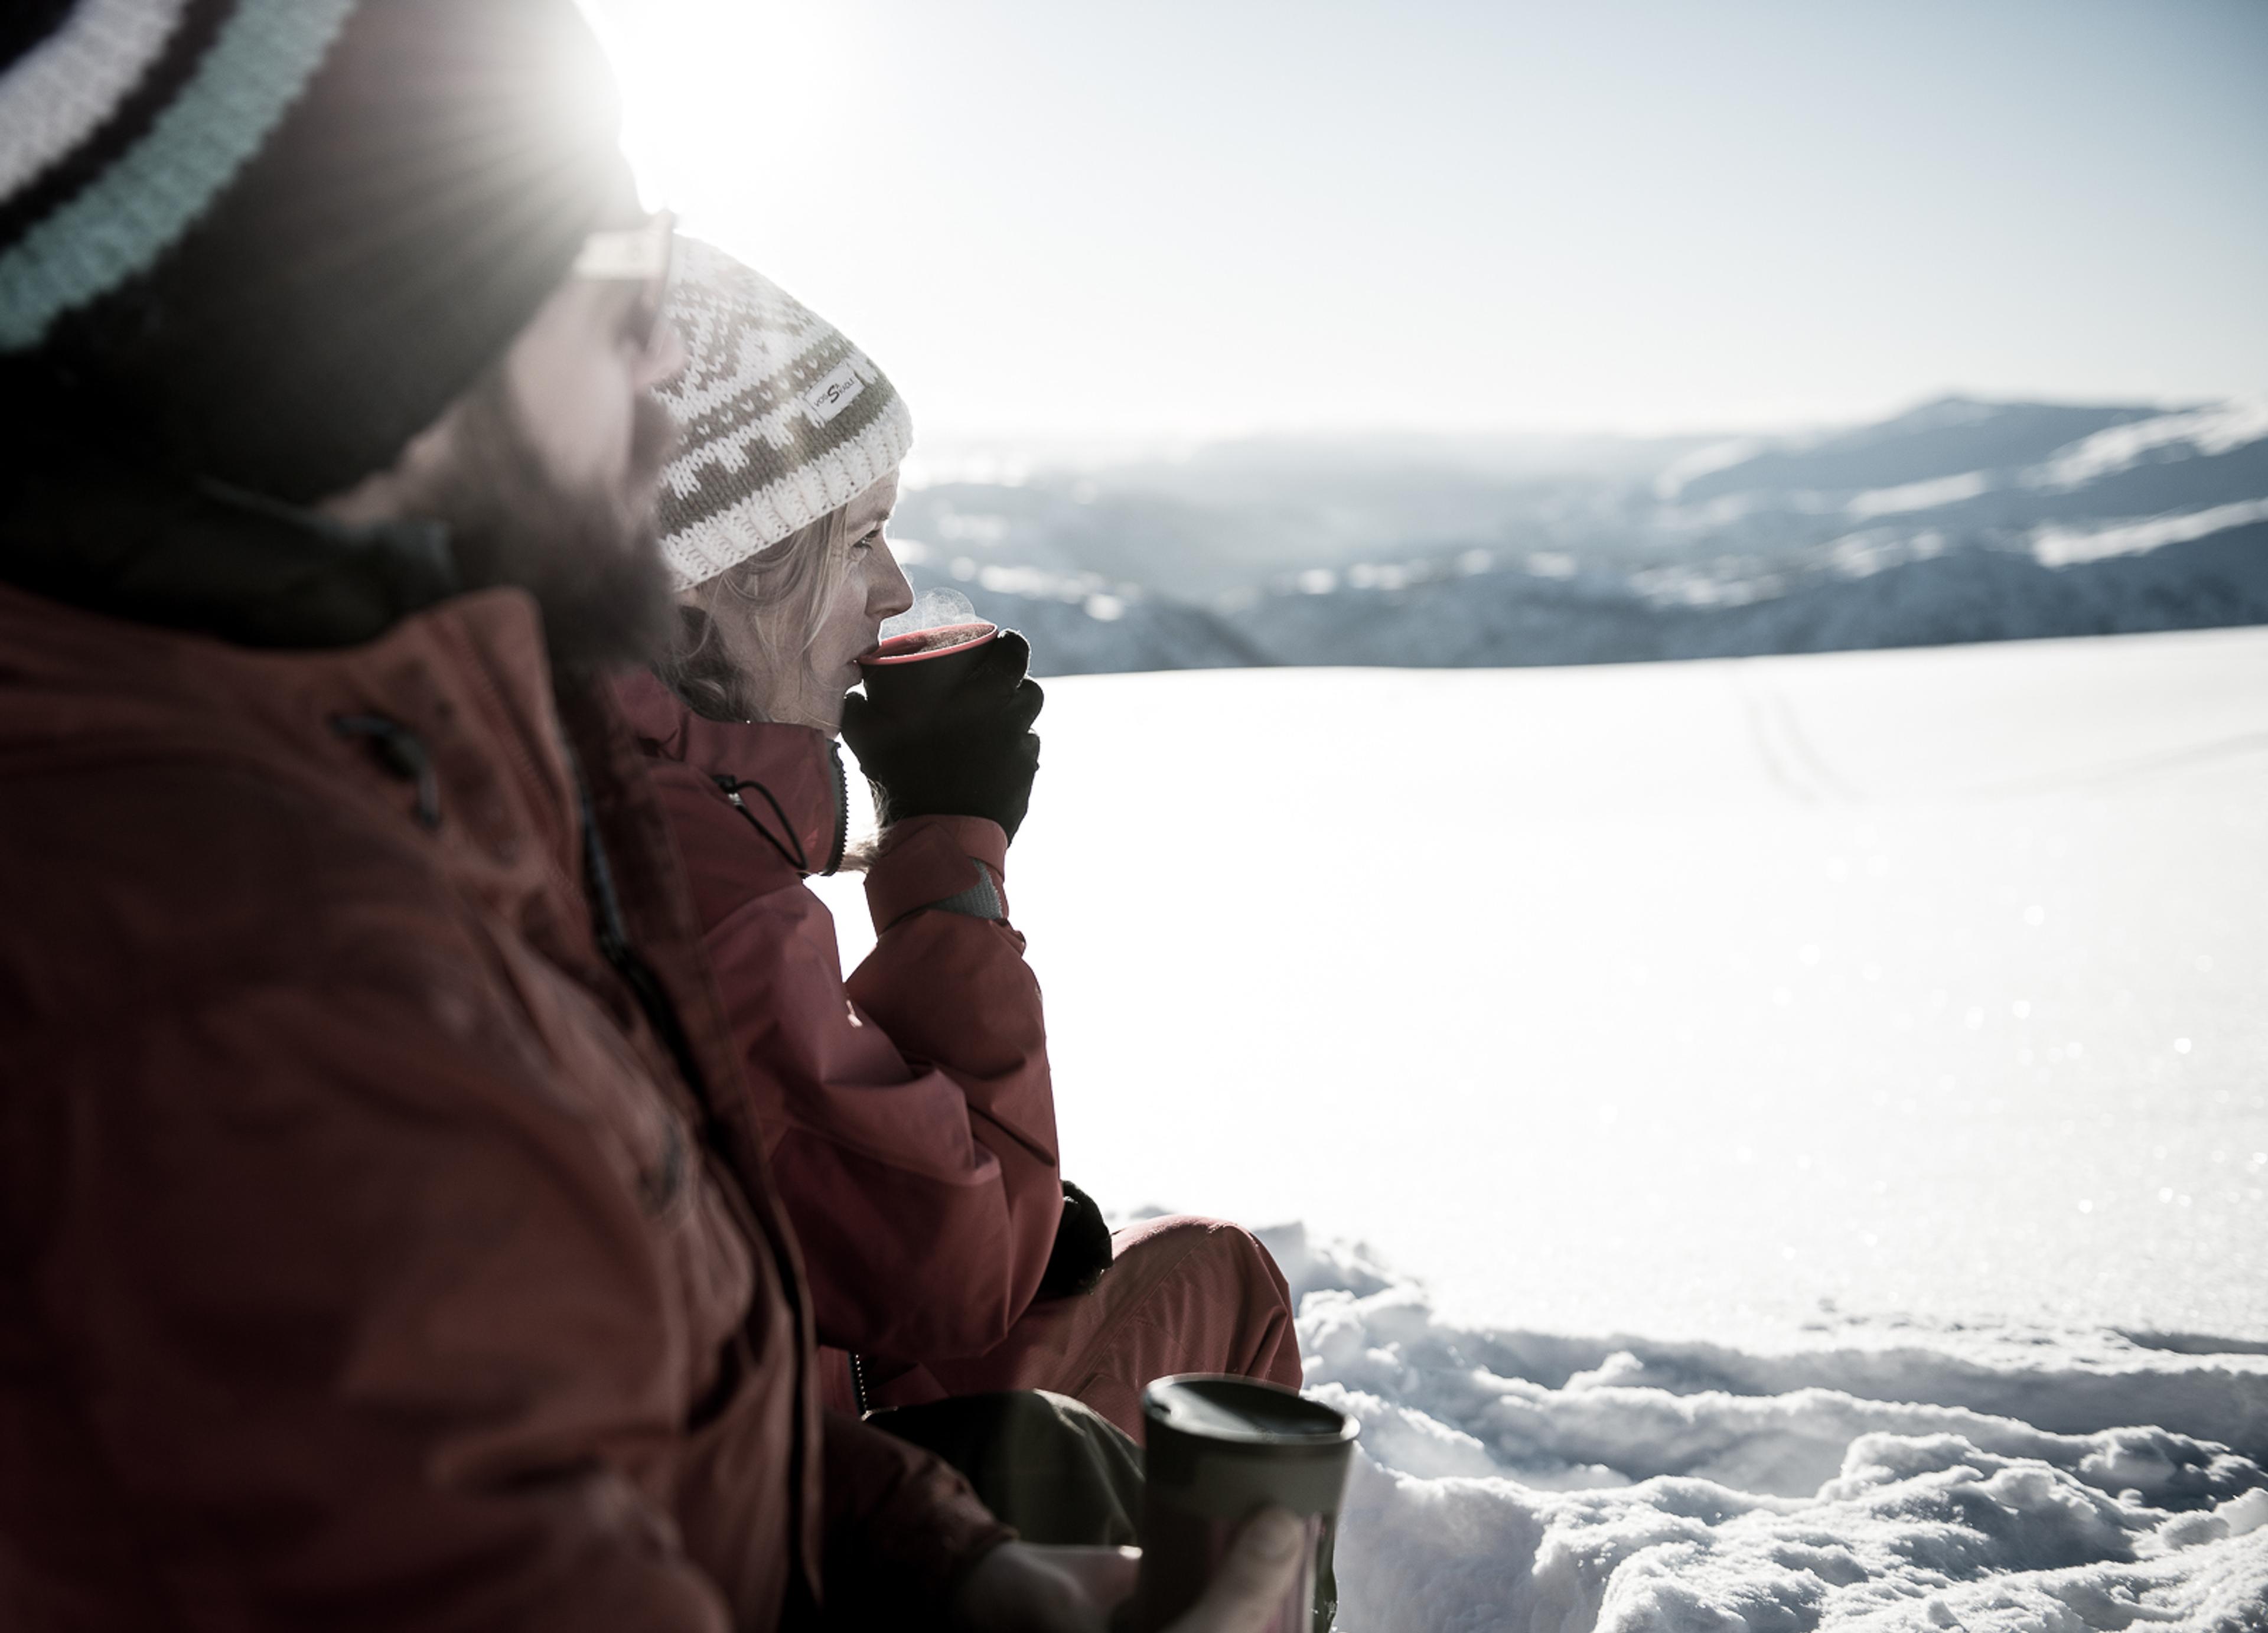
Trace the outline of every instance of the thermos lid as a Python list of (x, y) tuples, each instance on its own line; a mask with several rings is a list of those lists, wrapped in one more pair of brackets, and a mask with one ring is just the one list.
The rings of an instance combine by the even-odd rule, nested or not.
[(1347, 1415), (1285, 1388), (1241, 1376), (1185, 1374), (1154, 1380), (1145, 1389), (1145, 1415), (1149, 1423), (1207, 1439), (1250, 1444), (1332, 1446), (1354, 1438), (1359, 1426)]
[(1193, 1374), (1159, 1379), (1144, 1390), (1145, 1478), (1150, 1497), (1211, 1517), (1237, 1519), (1262, 1504), (1277, 1504), (1303, 1516), (1336, 1512), (1359, 1425), (1350, 1416), (1280, 1387), (1242, 1377)]

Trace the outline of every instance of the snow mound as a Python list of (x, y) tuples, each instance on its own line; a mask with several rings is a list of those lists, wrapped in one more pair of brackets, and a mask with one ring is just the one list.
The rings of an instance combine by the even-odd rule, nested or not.
[(2120, 1334), (1965, 1333), (1855, 1326), (1776, 1355), (1624, 1338), (1597, 1340), (1458, 1328), (1437, 1315), (1424, 1288), (1358, 1248), (1315, 1243), (1295, 1224), (1262, 1232), (1293, 1284), (1309, 1390), (1359, 1417), (1364, 1430), (1340, 1541), (1341, 1627), (1351, 1630), (1528, 1629), (1536, 1633), (1697, 1633), (1707, 1630), (2123, 1629), (2144, 1623), (2199, 1630), (2268, 1626), (2268, 1356), (2206, 1353), (2209, 1339), (2160, 1348)]

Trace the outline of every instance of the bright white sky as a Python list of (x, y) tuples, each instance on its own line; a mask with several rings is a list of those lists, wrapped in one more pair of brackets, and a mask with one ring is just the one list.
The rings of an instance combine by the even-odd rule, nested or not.
[(2268, 14), (2262, 0), (1883, 0), (1873, 4), (1281, 0), (591, 0), (630, 99), (629, 143), (648, 193), (836, 321), (896, 379), (925, 435), (1206, 436), (1263, 430), (1714, 430), (1866, 417), (1945, 390), (2072, 399), (2189, 398), (2268, 387)]

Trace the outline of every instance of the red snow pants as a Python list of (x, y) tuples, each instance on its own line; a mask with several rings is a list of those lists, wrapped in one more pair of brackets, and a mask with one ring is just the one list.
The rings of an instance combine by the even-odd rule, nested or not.
[[(906, 1407), (953, 1396), (1007, 1390), (1045, 1389), (1078, 1398), (1139, 1441), (1141, 1390), (1154, 1378), (1182, 1372), (1222, 1372), (1251, 1376), (1297, 1389), (1303, 1376), (1288, 1287), (1270, 1254), (1248, 1231), (1220, 1220), (1179, 1215), (1146, 1221), (1115, 1233), (1113, 1264), (1093, 1290), (1084, 1294), (1033, 1304), (1000, 1344), (981, 1357), (903, 1368), (867, 1363), (870, 1406)], [(847, 1357), (831, 1350), (822, 1375), (829, 1405), (853, 1409)]]

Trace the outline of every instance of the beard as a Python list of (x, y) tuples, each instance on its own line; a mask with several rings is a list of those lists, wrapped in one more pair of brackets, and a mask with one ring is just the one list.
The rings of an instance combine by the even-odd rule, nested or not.
[(540, 608), (551, 668), (561, 680), (581, 681), (608, 669), (649, 664), (667, 650), (674, 629), (673, 589), (659, 547), (654, 501), (659, 473), (675, 443), (674, 423), (659, 401), (642, 394), (635, 407), (630, 453), (619, 491), (598, 483), (578, 492), (555, 476), (529, 435), (501, 369), (485, 374), (460, 404), (457, 452), (423, 511), (448, 526), (460, 583), (466, 591), (511, 585), (529, 592)]

